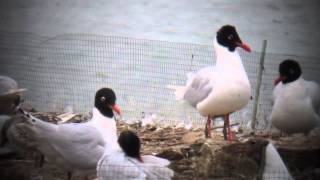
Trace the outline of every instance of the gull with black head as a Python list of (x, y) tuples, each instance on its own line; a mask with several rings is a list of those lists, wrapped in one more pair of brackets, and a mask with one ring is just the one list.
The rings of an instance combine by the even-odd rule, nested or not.
[(279, 66), (279, 77), (273, 81), (275, 86), (273, 93), (273, 106), (270, 118), (273, 125), (280, 130), (286, 133), (292, 134), (293, 133), (303, 133), (307, 134), (315, 127), (320, 124), (320, 88), (318, 84), (313, 81), (309, 81), (305, 80), (302, 76), (302, 71), (299, 63), (294, 60), (288, 59), (281, 62)]
[(230, 25), (225, 25), (218, 30), (214, 43), (214, 50), (216, 58), (216, 62), (215, 66), (204, 67), (195, 73), (189, 75), (185, 86), (169, 86), (169, 88), (177, 90), (175, 92), (177, 99), (184, 100), (197, 109), (200, 114), (207, 117), (206, 129), (205, 133), (206, 137), (211, 137), (211, 119), (219, 117), (223, 117), (224, 121), (224, 126), (223, 131), (225, 139), (233, 140), (235, 136), (234, 132), (231, 131), (229, 119), (230, 114), (243, 108), (248, 104), (251, 96), (251, 88), (249, 80), (241, 59), (236, 49), (238, 47), (250, 52), (250, 48), (247, 44), (243, 43), (238, 34), (235, 27)]
[(68, 179), (71, 179), (73, 175), (86, 175), (92, 172), (94, 172), (98, 161), (106, 149), (118, 148), (117, 139), (117, 134), (116, 123), (114, 119), (114, 112), (120, 114), (120, 109), (116, 104), (116, 96), (113, 90), (109, 88), (102, 88), (96, 92), (93, 111), (92, 112), (92, 119), (87, 122), (83, 123), (55, 124), (49, 123), (41, 120), (20, 109), (19, 110), (22, 114), (25, 121), (23, 124), (28, 131), (35, 139), (37, 143), (37, 149), (44, 154), (47, 161), (56, 165), (68, 171)]

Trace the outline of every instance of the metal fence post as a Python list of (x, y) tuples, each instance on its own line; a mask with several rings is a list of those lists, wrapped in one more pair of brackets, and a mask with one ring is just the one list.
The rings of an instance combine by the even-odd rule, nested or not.
[(263, 43), (262, 49), (260, 57), (260, 61), (257, 78), (256, 80), (255, 95), (254, 99), (255, 99), (253, 107), (252, 116), (252, 117), (251, 127), (254, 131), (255, 129), (257, 118), (257, 113), (259, 100), (260, 94), (261, 83), (262, 79), (262, 75), (264, 67), (265, 53), (266, 55), (267, 40), (264, 40)]

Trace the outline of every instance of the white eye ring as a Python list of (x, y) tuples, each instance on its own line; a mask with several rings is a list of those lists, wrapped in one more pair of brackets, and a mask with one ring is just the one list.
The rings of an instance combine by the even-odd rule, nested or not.
[(229, 35), (227, 38), (230, 40), (233, 39), (233, 35)]
[(101, 96), (101, 101), (105, 101), (106, 98), (103, 96), (102, 98)]

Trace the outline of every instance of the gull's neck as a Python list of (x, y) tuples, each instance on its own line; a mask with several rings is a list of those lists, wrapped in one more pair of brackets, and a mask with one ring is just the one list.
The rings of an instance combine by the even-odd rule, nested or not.
[(98, 109), (94, 107), (92, 111), (92, 120), (97, 121), (108, 121), (113, 119), (108, 117), (107, 117), (102, 114)]
[(214, 45), (214, 51), (216, 58), (216, 65), (218, 66), (223, 65), (223, 66), (227, 65), (232, 66), (243, 66), (242, 63), (241, 59), (238, 52), (236, 50), (232, 52), (231, 51), (230, 52), (228, 48), (221, 45), (217, 42), (217, 39), (215, 39), (214, 42), (213, 47)]
[(97, 108), (93, 108), (92, 114), (92, 118), (91, 122), (93, 123), (93, 126), (95, 126), (103, 137), (106, 143), (106, 148), (118, 148), (117, 135), (117, 131), (115, 119), (104, 116)]
[(216, 66), (219, 67), (220, 67), (226, 70), (241, 72), (246, 76), (246, 73), (241, 59), (239, 54), (236, 50), (232, 52), (231, 51), (230, 52), (228, 48), (221, 45), (217, 42), (216, 38), (215, 38), (213, 46), (214, 46), (214, 51), (216, 59)]
[(287, 87), (285, 86), (300, 86), (302, 82), (303, 84), (305, 80), (304, 79), (302, 76), (302, 74), (300, 77), (293, 81), (286, 83), (280, 82), (284, 85), (283, 86)]

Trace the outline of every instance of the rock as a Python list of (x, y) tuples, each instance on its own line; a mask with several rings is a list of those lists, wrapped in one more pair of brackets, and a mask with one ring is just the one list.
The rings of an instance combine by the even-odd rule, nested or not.
[(319, 173), (320, 165), (320, 148), (310, 148), (306, 149), (306, 147), (302, 147), (296, 148), (298, 147), (282, 146), (278, 146), (278, 151), (285, 163), (288, 168), (291, 172), (292, 176), (296, 179), (320, 179), (320, 171)]
[(245, 142), (237, 142), (229, 143), (225, 141), (215, 141), (211, 139), (201, 139), (192, 144), (188, 147), (180, 148), (184, 158), (180, 160), (174, 160), (170, 166), (176, 173), (175, 178), (182, 177), (186, 175), (185, 173), (192, 173), (195, 177), (204, 178), (202, 179), (219, 178), (223, 179), (227, 177), (234, 179), (252, 179), (257, 177), (259, 172), (260, 167), (260, 163), (261, 156), (265, 147), (268, 143), (268, 141), (263, 139), (256, 138), (254, 139), (250, 139)]
[(199, 157), (196, 162), (196, 164), (197, 176), (204, 177), (208, 177), (208, 175), (212, 169), (211, 170), (213, 156), (214, 152), (214, 150), (209, 143), (204, 143), (201, 147), (200, 151), (199, 152)]
[(296, 175), (296, 180), (314, 179), (320, 179), (320, 170), (319, 166), (318, 168), (315, 168), (311, 167), (307, 168), (303, 171), (302, 171), (300, 175)]
[(317, 127), (312, 130), (311, 131), (309, 134), (309, 137), (317, 138), (320, 139), (320, 127)]
[(181, 152), (178, 152), (172, 149), (166, 149), (168, 150), (164, 150), (163, 152), (157, 154), (157, 156), (163, 158), (167, 159), (171, 161), (174, 161), (183, 159), (183, 156)]
[(201, 138), (204, 138), (204, 133), (201, 131), (192, 131), (192, 132), (185, 134), (182, 138), (182, 142), (187, 144), (191, 144), (195, 142), (197, 140)]

